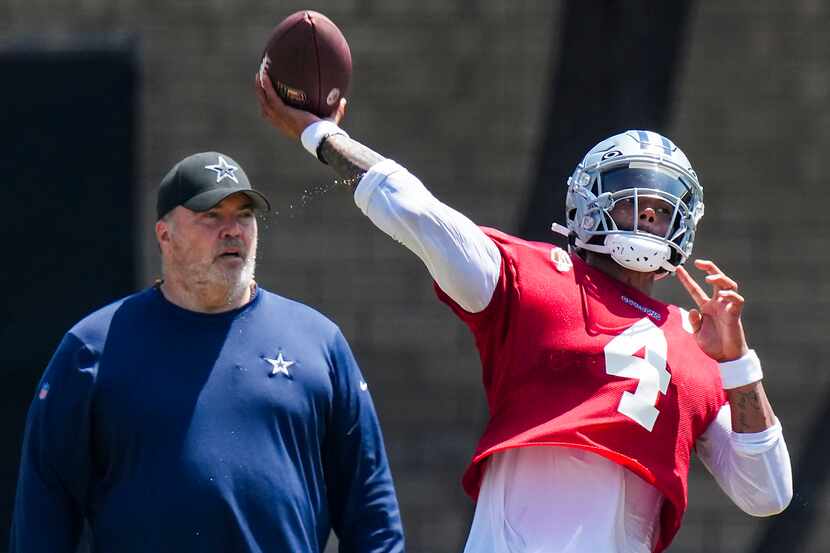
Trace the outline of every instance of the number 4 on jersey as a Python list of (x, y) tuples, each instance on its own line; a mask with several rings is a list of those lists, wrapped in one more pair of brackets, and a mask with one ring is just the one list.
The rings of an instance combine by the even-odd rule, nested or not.
[[(655, 406), (658, 398), (658, 392), (666, 393), (672, 376), (666, 371), (667, 341), (662, 330), (655, 326), (647, 317), (640, 320), (609, 342), (604, 348), (606, 371), (609, 375), (638, 379), (639, 383), (634, 393), (624, 391), (618, 407), (618, 412), (632, 419), (650, 432), (660, 412)], [(645, 353), (644, 358), (633, 355), (643, 349)]]

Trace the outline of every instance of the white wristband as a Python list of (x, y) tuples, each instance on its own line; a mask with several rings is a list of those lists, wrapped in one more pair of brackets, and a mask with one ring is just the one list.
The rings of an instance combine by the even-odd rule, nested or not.
[(347, 136), (349, 135), (333, 122), (326, 120), (321, 120), (312, 124), (305, 128), (301, 135), (301, 142), (304, 148), (310, 153), (319, 159), (318, 150), (323, 140), (328, 137), (337, 134)]
[(763, 377), (760, 361), (754, 350), (750, 349), (745, 355), (738, 359), (732, 361), (719, 363), (720, 370), (723, 388), (727, 390), (735, 388), (760, 381)]

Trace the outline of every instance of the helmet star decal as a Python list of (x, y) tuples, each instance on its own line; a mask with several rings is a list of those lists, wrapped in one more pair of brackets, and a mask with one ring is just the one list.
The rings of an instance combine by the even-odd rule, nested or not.
[(218, 158), (218, 163), (213, 165), (207, 165), (203, 168), (215, 171), (217, 174), (216, 183), (220, 183), (223, 179), (228, 178), (238, 184), (238, 179), (235, 174), (238, 168), (230, 164), (220, 155)]

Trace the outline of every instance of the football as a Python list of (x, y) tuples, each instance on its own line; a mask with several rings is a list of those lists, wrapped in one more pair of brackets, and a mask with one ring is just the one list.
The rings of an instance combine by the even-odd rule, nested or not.
[(315, 11), (303, 10), (288, 16), (273, 29), (267, 41), (260, 64), (260, 79), (267, 74), (280, 97), (291, 106), (311, 112), (321, 117), (327, 117), (335, 111), (341, 98), (347, 94), (352, 72), (352, 63), (350, 49), (344, 36), (337, 26), (327, 17)]

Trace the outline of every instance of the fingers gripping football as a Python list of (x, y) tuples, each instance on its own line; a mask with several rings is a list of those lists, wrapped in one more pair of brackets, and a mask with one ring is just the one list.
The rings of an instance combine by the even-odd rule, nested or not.
[(269, 78), (261, 78), (260, 73), (256, 73), (254, 86), (262, 117), (290, 138), (297, 140), (305, 127), (320, 119), (309, 112), (296, 109), (289, 106), (278, 96)]
[[(291, 107), (284, 102), (277, 93), (269, 79), (265, 78), (259, 72), (255, 74), (254, 87), (260, 109), (261, 116), (267, 121), (290, 138), (297, 141), (306, 127), (321, 119), (309, 112)], [(344, 118), (347, 102), (345, 98), (341, 98), (336, 109), (328, 119), (334, 121), (337, 125)]]

